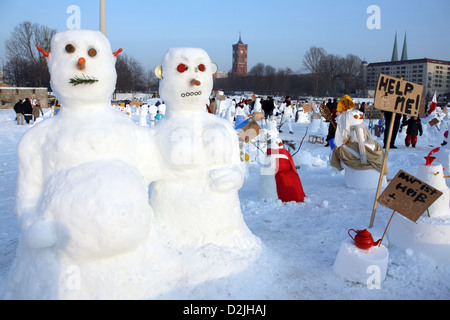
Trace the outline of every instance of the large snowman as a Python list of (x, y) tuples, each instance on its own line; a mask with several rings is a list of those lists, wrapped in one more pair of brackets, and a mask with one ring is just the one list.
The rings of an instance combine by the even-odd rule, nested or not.
[[(156, 68), (156, 73), (160, 80), (159, 91), (167, 106), (166, 116), (157, 125), (157, 136), (159, 149), (165, 161), (167, 174), (162, 181), (152, 182), (150, 202), (155, 213), (155, 225), (165, 232), (164, 238), (175, 248), (193, 248), (202, 255), (221, 260), (226, 254), (221, 250), (227, 250), (241, 256), (243, 262), (248, 263), (260, 253), (260, 240), (250, 232), (243, 219), (238, 194), (244, 179), (244, 167), (241, 163), (237, 133), (226, 119), (205, 112), (205, 106), (209, 100), (213, 85), (213, 75), (218, 69), (203, 49), (195, 48), (172, 48), (167, 51), (160, 67)], [(231, 270), (234, 266), (222, 264), (222, 268)]]
[(18, 147), (18, 169), (16, 210), (21, 236), (17, 254), (8, 279), (6, 298), (43, 299), (101, 298), (125, 298), (140, 276), (142, 264), (135, 262), (145, 258), (143, 245), (149, 236), (152, 211), (148, 201), (148, 185), (158, 171), (153, 165), (152, 153), (144, 150), (154, 150), (150, 133), (133, 123), (127, 116), (113, 108), (110, 100), (116, 84), (115, 62), (117, 53), (113, 54), (109, 42), (101, 32), (86, 30), (72, 30), (56, 34), (52, 40), (50, 53), (41, 50), (47, 58), (53, 90), (62, 107), (58, 115), (36, 125), (25, 134)]

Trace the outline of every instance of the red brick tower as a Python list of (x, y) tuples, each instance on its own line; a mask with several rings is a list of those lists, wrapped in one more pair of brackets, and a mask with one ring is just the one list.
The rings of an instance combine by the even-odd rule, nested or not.
[(232, 76), (235, 77), (247, 76), (247, 55), (248, 45), (243, 43), (241, 39), (241, 35), (240, 34), (238, 43), (232, 46), (233, 48), (233, 55), (232, 72)]

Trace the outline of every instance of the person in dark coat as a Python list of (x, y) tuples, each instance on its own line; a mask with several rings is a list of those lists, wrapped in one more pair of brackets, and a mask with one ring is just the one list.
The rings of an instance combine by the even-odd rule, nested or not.
[(265, 118), (266, 120), (272, 116), (275, 108), (274, 103), (271, 97), (268, 97), (267, 99), (263, 101), (262, 106), (262, 108), (265, 114)]
[(23, 125), (24, 118), (24, 114), (22, 100), (19, 100), (14, 106), (14, 111), (16, 112), (16, 116), (17, 124), (19, 125)]
[(326, 147), (330, 146), (330, 140), (334, 139), (335, 137), (337, 123), (336, 125), (337, 110), (337, 106), (335, 103), (331, 102), (331, 99), (328, 99), (328, 103), (326, 105), (329, 110), (332, 117), (332, 122), (329, 124), (328, 129), (328, 133), (326, 139), (327, 142), (325, 146)]
[(26, 123), (29, 124), (32, 119), (33, 115), (33, 109), (30, 100), (27, 98), (26, 98), (23, 104), (23, 110)]
[(405, 144), (408, 148), (410, 144), (413, 148), (415, 148), (417, 141), (417, 136), (419, 133), (421, 137), (423, 133), (421, 121), (417, 116), (413, 116), (402, 124), (400, 128), (400, 132), (403, 127), (403, 126), (407, 126), (407, 132), (406, 130), (407, 135), (405, 139)]
[[(400, 123), (402, 116), (401, 114), (397, 113), (395, 117), (394, 122), (391, 139), (390, 142), (390, 148), (392, 149), (396, 149), (395, 142), (400, 125)], [(384, 140), (384, 144), (383, 148), (386, 148), (387, 140), (391, 121), (394, 113), (393, 112), (385, 111), (384, 114), (385, 121)]]

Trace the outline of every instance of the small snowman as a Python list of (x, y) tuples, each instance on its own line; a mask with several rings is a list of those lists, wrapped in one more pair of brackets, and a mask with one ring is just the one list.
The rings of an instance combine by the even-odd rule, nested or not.
[(213, 85), (213, 74), (217, 71), (217, 67), (202, 48), (172, 48), (167, 51), (160, 67), (156, 68), (155, 73), (161, 79), (159, 91), (167, 106), (166, 115), (156, 127), (159, 150), (165, 160), (167, 174), (162, 181), (152, 182), (150, 202), (155, 212), (155, 222), (161, 229), (166, 230), (166, 236), (171, 246), (178, 248), (188, 247), (203, 248), (219, 247), (223, 250), (233, 248), (245, 256), (258, 254), (260, 247), (260, 240), (250, 232), (243, 219), (238, 193), (244, 181), (244, 167), (241, 161), (237, 133), (227, 120), (213, 115), (205, 111)]
[[(148, 165), (154, 162), (141, 150), (154, 150), (150, 135), (120, 111), (112, 107), (111, 98), (115, 89), (116, 77), (115, 65), (117, 52), (113, 54), (108, 40), (101, 32), (86, 30), (71, 30), (55, 34), (52, 40), (50, 53), (40, 49), (46, 56), (51, 77), (51, 86), (62, 107), (58, 115), (37, 124), (25, 134), (18, 147), (18, 168), (16, 210), (21, 236), (16, 256), (9, 278), (7, 294), (9, 298), (30, 299), (59, 299), (124, 298), (129, 292), (127, 286), (135, 283), (140, 275), (133, 262), (143, 256), (141, 249), (149, 234), (152, 210), (148, 202), (148, 186), (155, 168)], [(76, 283), (69, 283), (75, 271)], [(110, 286), (105, 292), (101, 289)]]
[(148, 126), (147, 120), (149, 108), (150, 107), (146, 104), (144, 104), (139, 107), (139, 125), (144, 127), (147, 126)]
[[(354, 104), (350, 96), (344, 95), (340, 100), (337, 107), (339, 114), (336, 119), (337, 127), (334, 142), (335, 147), (332, 154), (331, 165), (341, 171), (345, 169), (345, 184), (349, 187), (355, 189), (372, 189), (377, 187), (384, 157), (384, 152), (379, 143), (373, 139), (364, 122), (362, 112), (356, 109)], [(383, 185), (387, 184), (384, 176)], [(383, 174), (387, 175), (387, 168)]]
[(259, 193), (259, 197), (265, 199), (271, 199), (280, 200), (283, 202), (288, 202), (292, 201), (299, 202), (303, 202), (305, 198), (303, 187), (291, 154), (285, 149), (282, 141), (279, 137), (279, 133), (277, 129), (277, 117), (271, 116), (269, 124), (269, 129), (266, 134), (267, 140), (267, 150), (264, 162), (260, 170)]

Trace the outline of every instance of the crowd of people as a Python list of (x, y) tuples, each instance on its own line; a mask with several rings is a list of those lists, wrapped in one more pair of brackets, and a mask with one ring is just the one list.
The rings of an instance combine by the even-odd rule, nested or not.
[(37, 99), (32, 99), (26, 98), (23, 100), (19, 100), (14, 106), (14, 110), (16, 113), (16, 120), (18, 125), (24, 125), (24, 120), (28, 125), (32, 121), (36, 122), (37, 119), (42, 115), (43, 115), (43, 111), (39, 102)]
[[(275, 102), (272, 96), (267, 96), (266, 98), (254, 96), (250, 99), (243, 99), (238, 102), (233, 98), (230, 105), (225, 104), (226, 97), (222, 91), (219, 91), (216, 96), (210, 100), (210, 104), (206, 106), (207, 112), (223, 117), (229, 120), (233, 123), (247, 118), (258, 113), (260, 114), (266, 125), (271, 116), (280, 116), (280, 134), (282, 131), (281, 126), (286, 123), (290, 134), (293, 134), (292, 122), (297, 121), (299, 112), (303, 111), (302, 106), (309, 102), (307, 100), (297, 101), (292, 101), (291, 96), (286, 96), (284, 101)], [(401, 132), (403, 127), (407, 126), (405, 145), (415, 147), (418, 139), (418, 135), (422, 136), (422, 125), (419, 117), (412, 117), (408, 119), (405, 115), (397, 114), (395, 118), (390, 143), (390, 148), (397, 148), (395, 143), (398, 132)], [(37, 99), (33, 99), (25, 98), (24, 100), (20, 100), (13, 106), (16, 113), (16, 120), (18, 125), (30, 124), (32, 120), (34, 123), (43, 113), (42, 107)], [(330, 123), (328, 127), (328, 133), (326, 139), (326, 147), (330, 146), (330, 142), (334, 139), (336, 130), (337, 104), (337, 98), (327, 100), (329, 101), (323, 101), (320, 105), (328, 110), (332, 118), (324, 120)], [(148, 113), (152, 124), (164, 116), (165, 112), (165, 104), (158, 101), (157, 105), (148, 107)], [(383, 140), (385, 149), (392, 116), (392, 112), (383, 112), (383, 116), (380, 122), (384, 124), (383, 129), (384, 135)], [(356, 107), (363, 113), (367, 112), (367, 104), (363, 102)], [(58, 113), (60, 106), (56, 102), (54, 115)]]

